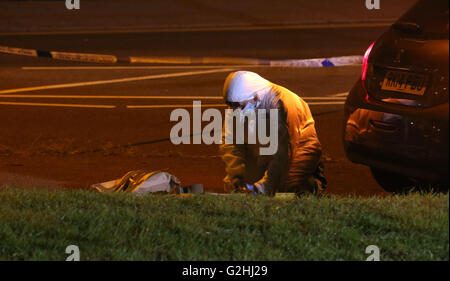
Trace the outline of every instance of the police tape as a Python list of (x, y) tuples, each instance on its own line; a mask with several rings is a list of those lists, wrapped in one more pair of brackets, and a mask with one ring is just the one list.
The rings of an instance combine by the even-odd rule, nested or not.
[(363, 56), (345, 56), (325, 58), (277, 60), (267, 60), (250, 58), (228, 57), (147, 57), (125, 56), (120, 56), (101, 54), (77, 53), (40, 50), (19, 48), (4, 46), (0, 46), (0, 53), (28, 56), (49, 58), (57, 60), (98, 63), (106, 63), (113, 64), (118, 63), (141, 64), (179, 64), (186, 65), (199, 64), (197, 65), (210, 64), (237, 65), (258, 66), (299, 67), (328, 67), (354, 65), (362, 64)]
[(29, 49), (17, 48), (4, 46), (0, 46), (0, 53), (5, 53), (18, 55), (31, 56), (37, 56), (37, 50)]
[(272, 66), (280, 66), (303, 67), (331, 67), (336, 66), (357, 65), (362, 64), (363, 56), (342, 56), (340, 57), (322, 58), (310, 59), (288, 60), (279, 60), (271, 61), (270, 64)]

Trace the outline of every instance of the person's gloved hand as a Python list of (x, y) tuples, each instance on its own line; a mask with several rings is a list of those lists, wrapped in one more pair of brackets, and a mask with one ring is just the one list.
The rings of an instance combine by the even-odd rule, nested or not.
[(257, 182), (252, 185), (256, 188), (256, 192), (261, 194), (265, 195), (264, 184), (264, 183)]
[(254, 185), (258, 190), (258, 192), (266, 196), (275, 196), (275, 191), (271, 185), (267, 182), (263, 181), (265, 180), (261, 180), (259, 181), (254, 183)]

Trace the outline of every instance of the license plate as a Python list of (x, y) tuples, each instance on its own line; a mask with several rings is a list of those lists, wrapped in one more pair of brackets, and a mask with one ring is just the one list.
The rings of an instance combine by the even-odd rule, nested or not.
[(427, 76), (425, 75), (404, 72), (398, 71), (388, 71), (386, 74), (381, 88), (382, 90), (393, 91), (409, 94), (422, 96), (425, 93), (426, 89)]

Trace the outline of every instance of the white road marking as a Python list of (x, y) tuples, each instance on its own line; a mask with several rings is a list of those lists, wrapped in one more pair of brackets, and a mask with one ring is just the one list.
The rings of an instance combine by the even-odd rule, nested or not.
[[(64, 99), (180, 99), (197, 100), (195, 99), (202, 100), (221, 100), (224, 98), (221, 96), (123, 96), (101, 95), (0, 95), (0, 98), (41, 98)], [(325, 97), (302, 97), (302, 99), (307, 100), (345, 100), (347, 97)]]
[(302, 97), (302, 99), (307, 100), (344, 100), (347, 98), (345, 97)]
[[(191, 104), (189, 104), (183, 105), (177, 104), (179, 105), (127, 105), (126, 107), (130, 109), (145, 109), (164, 108), (191, 108), (195, 105)], [(227, 107), (227, 105), (225, 104), (202, 104), (201, 107)]]
[(331, 95), (329, 96), (336, 97), (344, 97), (348, 96), (349, 92), (342, 92), (344, 93), (339, 93)]
[[(98, 105), (76, 104), (67, 104), (45, 103), (30, 103), (8, 102), (0, 102), (0, 105), (28, 106), (36, 106), (61, 107), (84, 108), (91, 108), (112, 109), (117, 107), (113, 105)], [(133, 109), (148, 109), (169, 108), (191, 108), (194, 106), (191, 104), (177, 104), (175, 105), (127, 105), (126, 108)], [(308, 102), (308, 105), (312, 106), (313, 105), (343, 105), (345, 102), (334, 101), (336, 102)], [(227, 107), (227, 104), (202, 104), (201, 107)]]
[[(184, 105), (176, 104), (178, 105), (127, 105), (126, 107), (130, 109), (150, 109), (169, 108), (192, 108), (193, 106), (192, 104), (188, 104)], [(308, 105), (342, 105), (346, 102), (310, 102), (312, 103), (308, 103)], [(202, 104), (201, 107), (227, 107), (227, 105), (225, 104)]]
[(116, 79), (84, 82), (72, 83), (51, 85), (39, 86), (22, 88), (14, 89), (0, 90), (0, 95), (3, 94), (22, 92), (36, 91), (50, 89), (66, 88), (97, 85), (105, 84), (118, 83), (137, 81), (156, 79), (168, 78), (188, 76), (207, 74), (217, 73), (224, 72), (230, 72), (235, 69), (214, 69), (212, 70), (197, 71), (176, 73), (153, 75), (141, 76)]
[(98, 95), (0, 95), (0, 98), (41, 98), (64, 99), (186, 99), (190, 100), (201, 99), (210, 100), (208, 99), (220, 100), (224, 98), (221, 96), (120, 96)]
[(341, 101), (343, 102), (311, 102), (307, 104), (309, 105), (341, 105), (345, 104), (345, 101)]
[(44, 103), (26, 103), (6, 102), (0, 102), (0, 105), (4, 105), (33, 106), (41, 106), (46, 107), (44, 106), (53, 107), (62, 107), (89, 108), (93, 108), (112, 109), (117, 107), (113, 105), (95, 105), (75, 104), (64, 104)]

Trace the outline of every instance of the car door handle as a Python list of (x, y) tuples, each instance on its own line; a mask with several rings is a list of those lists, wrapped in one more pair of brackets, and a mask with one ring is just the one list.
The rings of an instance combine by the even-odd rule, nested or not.
[(385, 132), (389, 132), (391, 133), (396, 131), (397, 129), (398, 128), (393, 125), (392, 124), (372, 119), (369, 122), (375, 129), (380, 130)]

